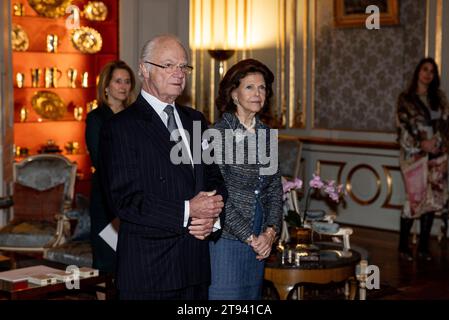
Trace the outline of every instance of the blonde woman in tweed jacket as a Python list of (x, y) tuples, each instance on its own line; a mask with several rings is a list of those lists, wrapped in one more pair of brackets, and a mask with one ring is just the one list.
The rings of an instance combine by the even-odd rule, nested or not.
[[(220, 84), (216, 105), (222, 113), (222, 118), (213, 126), (221, 133), (222, 151), (220, 168), (228, 191), (228, 199), (225, 205), (222, 235), (217, 241), (210, 243), (212, 281), (209, 290), (209, 300), (255, 300), (261, 298), (264, 267), (264, 260), (269, 256), (275, 239), (279, 233), (282, 216), (282, 188), (277, 157), (277, 154), (269, 154), (269, 158), (275, 162), (271, 174), (261, 174), (261, 168), (268, 166), (259, 163), (263, 160), (254, 150), (270, 150), (270, 128), (260, 121), (258, 114), (268, 106), (272, 92), (273, 74), (266, 66), (257, 60), (247, 59), (239, 62), (228, 70)], [(232, 162), (225, 159), (232, 151)], [(260, 131), (266, 132), (266, 138), (260, 137)], [(244, 164), (239, 164), (238, 157), (244, 158)], [(244, 151), (239, 153), (239, 147), (245, 146)], [(254, 155), (255, 163), (249, 160)], [(266, 143), (266, 149), (261, 145)]]

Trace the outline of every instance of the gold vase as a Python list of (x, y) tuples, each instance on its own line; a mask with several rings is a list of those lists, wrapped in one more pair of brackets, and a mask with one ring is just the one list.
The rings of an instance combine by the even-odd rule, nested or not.
[(291, 241), (290, 239), (291, 244), (296, 245), (296, 248), (305, 247), (309, 246), (312, 242), (312, 229), (308, 228), (300, 227), (292, 227), (289, 232)]

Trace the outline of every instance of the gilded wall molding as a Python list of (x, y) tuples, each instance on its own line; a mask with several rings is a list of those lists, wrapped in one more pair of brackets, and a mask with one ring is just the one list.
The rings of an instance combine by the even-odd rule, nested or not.
[[(361, 164), (352, 168), (349, 173), (347, 178), (346, 185), (346, 189), (351, 198), (356, 202), (361, 205), (369, 205), (375, 202), (379, 196), (381, 192), (381, 183), (379, 174), (369, 165), (365, 164)], [(367, 200), (364, 200), (359, 198), (354, 194), (352, 184), (352, 178), (355, 172), (356, 172), (361, 169), (366, 169), (372, 172), (374, 175), (376, 179), (375, 183), (377, 188), (376, 192), (373, 197)]]
[[(216, 0), (190, 0), (190, 43), (192, 54), (192, 64), (195, 68), (191, 80), (190, 93), (191, 101), (212, 122), (216, 120), (215, 99), (220, 79), (217, 69), (218, 63), (207, 54), (209, 36), (214, 40), (213, 33), (209, 34), (211, 30), (203, 30), (211, 23), (225, 21), (224, 26), (216, 27), (232, 30), (223, 44), (225, 47), (229, 41), (229, 49), (237, 50), (234, 56), (225, 63), (225, 69), (242, 59), (249, 58), (259, 59), (270, 67), (275, 75), (274, 94), (271, 110), (273, 121), (272, 126), (279, 128), (303, 128), (305, 116), (303, 110), (302, 95), (307, 94), (307, 88), (304, 80), (304, 88), (298, 87), (298, 83), (303, 79), (298, 70), (298, 63), (302, 63), (305, 72), (307, 68), (307, 56), (304, 52), (302, 62), (298, 51), (303, 50), (307, 40), (307, 14), (301, 11), (308, 8), (308, 0), (265, 0), (265, 4), (262, 8), (256, 0), (224, 0), (224, 9), (221, 13), (210, 9), (215, 5), (219, 8), (223, 3)], [(260, 36), (262, 26), (270, 31), (267, 36)], [(299, 32), (302, 23), (302, 40)], [(237, 40), (237, 44), (231, 44), (232, 40)], [(216, 34), (214, 39), (219, 41)]]
[(345, 162), (334, 161), (324, 160), (317, 160), (316, 163), (316, 173), (321, 176), (321, 167), (324, 166), (337, 166), (338, 168), (337, 179), (336, 183), (339, 184), (341, 184), (342, 178), (342, 172), (346, 164)]
[(382, 167), (386, 178), (387, 186), (387, 194), (385, 200), (382, 205), (382, 208), (391, 209), (397, 209), (401, 210), (403, 206), (404, 205), (391, 204), (391, 200), (393, 193), (393, 179), (391, 175), (391, 171), (400, 171), (400, 168), (397, 166), (391, 166), (383, 165)]

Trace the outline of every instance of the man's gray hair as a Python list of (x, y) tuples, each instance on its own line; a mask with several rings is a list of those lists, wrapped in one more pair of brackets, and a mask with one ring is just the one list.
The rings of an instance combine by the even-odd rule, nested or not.
[[(163, 42), (170, 40), (177, 42), (184, 50), (186, 55), (186, 57), (188, 57), (188, 53), (179, 39), (179, 38), (173, 35), (168, 34), (166, 35), (160, 35), (153, 38), (145, 43), (142, 48), (139, 63), (144, 63), (145, 60), (149, 60), (151, 61), (154, 54), (155, 49)], [(143, 80), (143, 76), (139, 66), (138, 71), (138, 76), (140, 80)]]

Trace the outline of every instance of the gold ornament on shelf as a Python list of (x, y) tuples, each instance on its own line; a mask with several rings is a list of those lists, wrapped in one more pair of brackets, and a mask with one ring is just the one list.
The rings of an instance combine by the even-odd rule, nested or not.
[(57, 88), (58, 86), (58, 81), (62, 75), (62, 71), (60, 70), (56, 67), (48, 67), (50, 68), (45, 68), (45, 88), (52, 88), (50, 87)]
[(73, 29), (71, 37), (72, 43), (76, 49), (83, 53), (88, 53), (92, 54), (100, 51), (102, 47), (102, 38), (100, 33), (94, 29), (89, 27), (82, 27), (77, 29)]
[(14, 3), (13, 6), (13, 15), (16, 16), (24, 16), (24, 5), (21, 3)]
[(87, 88), (88, 86), (88, 72), (86, 71), (87, 72), (83, 72), (81, 78), (82, 78), (81, 82), (81, 86), (84, 88)]
[(24, 73), (22, 73), (18, 72), (16, 75), (16, 84), (18, 88), (23, 88), (25, 79), (25, 77)]
[(69, 68), (67, 71), (68, 82), (68, 86), (72, 88), (76, 88), (76, 83), (77, 73), (78, 73), (77, 69), (73, 68)]
[(35, 88), (39, 87), (40, 82), (41, 70), (42, 69), (36, 68), (31, 68), (31, 83), (33, 88)]
[(25, 122), (27, 120), (28, 116), (28, 111), (26, 107), (27, 106), (22, 106), (22, 108), (20, 110), (20, 122)]
[(54, 34), (48, 34), (47, 37), (47, 52), (52, 53), (56, 53), (59, 43), (58, 39), (58, 35)]
[(98, 101), (95, 99), (91, 101), (86, 104), (86, 112), (88, 113), (93, 110), (97, 108), (98, 106)]
[(41, 116), (46, 119), (56, 120), (62, 118), (66, 112), (66, 106), (60, 97), (56, 93), (49, 91), (37, 91), (32, 98), (31, 102), (33, 107), (37, 114)]
[(12, 49), (15, 51), (25, 51), (28, 49), (29, 45), (29, 41), (28, 36), (25, 31), (20, 25), (14, 24), (12, 26), (11, 36), (12, 44)]
[(84, 7), (84, 8), (83, 12), (86, 19), (93, 21), (102, 21), (106, 20), (108, 12), (108, 8), (107, 7), (103, 2), (99, 1), (89, 1)]
[(66, 8), (71, 4), (72, 0), (28, 0), (29, 5), (38, 13), (38, 15), (50, 18), (56, 18), (64, 16), (66, 13)]
[(82, 121), (83, 119), (83, 108), (80, 106), (76, 106), (74, 109), (73, 114), (74, 112), (74, 118), (78, 121)]
[(80, 147), (79, 142), (75, 141), (70, 141), (66, 143), (64, 147), (66, 150), (67, 154), (78, 154), (80, 150)]

